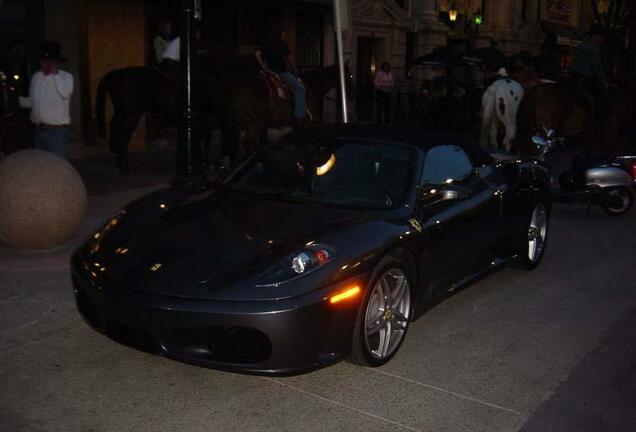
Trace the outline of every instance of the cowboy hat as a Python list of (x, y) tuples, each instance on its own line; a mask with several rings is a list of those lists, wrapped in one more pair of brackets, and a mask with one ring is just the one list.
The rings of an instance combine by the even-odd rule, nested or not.
[(65, 62), (68, 60), (60, 55), (61, 51), (61, 47), (59, 43), (52, 41), (48, 40), (43, 42), (41, 48), (41, 58), (46, 59), (55, 60), (61, 62)]
[(508, 74), (506, 68), (502, 67), (501, 67), (497, 70), (496, 74), (499, 76), (508, 76)]

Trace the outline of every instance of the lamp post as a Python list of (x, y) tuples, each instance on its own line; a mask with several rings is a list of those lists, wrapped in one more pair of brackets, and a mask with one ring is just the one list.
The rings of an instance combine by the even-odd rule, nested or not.
[(342, 32), (346, 24), (343, 20), (343, 12), (348, 13), (348, 9), (346, 9), (346, 0), (333, 0), (334, 22), (336, 34), (337, 56), (339, 79), (340, 104), (342, 112), (342, 119), (343, 123), (348, 123), (348, 111), (346, 95), (346, 89), (345, 72), (343, 50)]
[(171, 183), (176, 186), (199, 186), (204, 180), (200, 146), (197, 140), (197, 132), (196, 128), (198, 117), (193, 98), (193, 79), (192, 75), (194, 55), (195, 25), (195, 10), (200, 12), (199, 2), (194, 0), (180, 0), (180, 69), (179, 106), (181, 117), (178, 132), (176, 163), (176, 174)]
[(450, 9), (448, 10), (449, 20), (452, 23), (456, 22), (458, 14), (458, 10), (454, 1), (451, 5)]

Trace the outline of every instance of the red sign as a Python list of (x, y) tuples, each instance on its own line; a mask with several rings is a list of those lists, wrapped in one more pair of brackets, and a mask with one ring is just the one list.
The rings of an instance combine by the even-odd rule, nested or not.
[(541, 0), (541, 19), (548, 22), (575, 27), (578, 27), (579, 23), (580, 6), (581, 0)]

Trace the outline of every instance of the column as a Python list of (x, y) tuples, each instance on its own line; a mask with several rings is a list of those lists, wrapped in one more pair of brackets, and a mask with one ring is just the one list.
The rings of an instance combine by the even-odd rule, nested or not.
[[(417, 22), (417, 27), (418, 32), (416, 46), (416, 57), (430, 53), (436, 48), (447, 44), (447, 36), (449, 29), (444, 23), (439, 20), (439, 9), (437, 0), (413, 0), (413, 12)], [(433, 78), (431, 70), (425, 69), (428, 73), (424, 75), (423, 70), (417, 69), (415, 78), (420, 79), (429, 79)]]

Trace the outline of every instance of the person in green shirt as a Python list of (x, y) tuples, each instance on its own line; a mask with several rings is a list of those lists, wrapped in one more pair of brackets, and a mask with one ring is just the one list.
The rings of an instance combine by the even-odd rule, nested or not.
[(605, 88), (607, 82), (601, 55), (601, 48), (605, 40), (604, 32), (602, 27), (598, 25), (593, 25), (588, 33), (589, 37), (576, 48), (575, 58), (570, 70), (572, 77), (577, 81), (590, 81), (590, 84), (594, 84)]
[(603, 27), (597, 24), (593, 24), (590, 29), (587, 39), (576, 47), (575, 58), (570, 68), (570, 73), (571, 79), (575, 82), (580, 94), (587, 100), (591, 114), (592, 112), (592, 119), (598, 126), (602, 126), (606, 119), (606, 114), (602, 108), (604, 104), (605, 95), (608, 84), (601, 56), (601, 48), (605, 40), (605, 36)]

